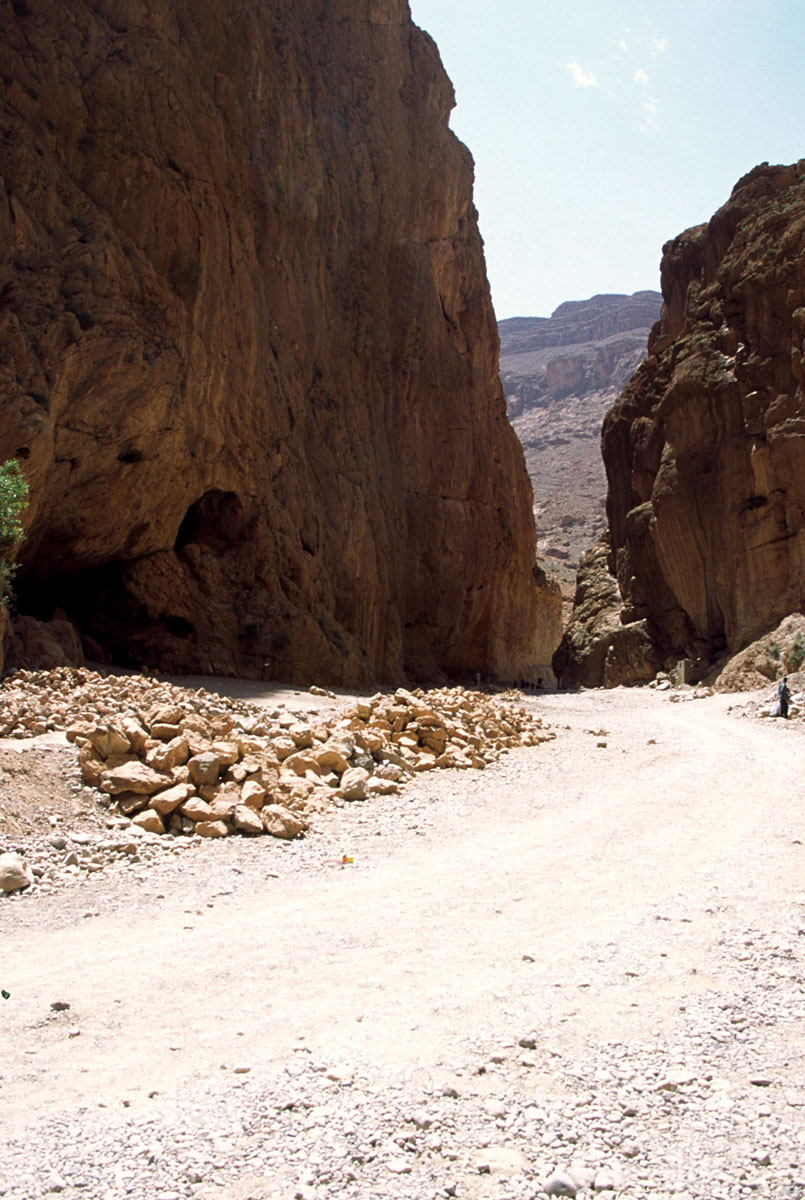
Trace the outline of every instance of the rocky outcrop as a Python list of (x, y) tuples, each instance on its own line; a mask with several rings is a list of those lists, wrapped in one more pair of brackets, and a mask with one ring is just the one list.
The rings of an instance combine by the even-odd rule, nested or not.
[[(715, 690), (730, 692), (756, 690), (765, 687), (772, 681), (776, 682), (785, 675), (798, 678), (800, 688), (805, 682), (800, 675), (805, 665), (805, 617), (799, 611), (783, 619), (778, 626), (733, 656), (714, 678)], [(791, 678), (792, 690), (795, 682)]]
[(601, 423), (608, 408), (644, 358), (650, 329), (660, 315), (661, 295), (648, 290), (629, 295), (599, 295), (588, 300), (561, 304), (550, 318), (515, 318), (498, 323), (501, 340), (501, 374), (510, 420), (523, 446), (534, 493), (542, 555), (577, 566), (583, 553), (604, 532), (606, 481), (599, 448)]
[(649, 682), (655, 675), (661, 664), (652, 645), (646, 621), (623, 624), (620, 595), (616, 581), (609, 572), (610, 545), (606, 534), (583, 557), (579, 568), (572, 612), (560, 644), (553, 658), (553, 668), (559, 682), (580, 684), (587, 687), (630, 685)]
[(311, 0), (109, 0), (105, 4), (27, 0), (0, 11), (0, 236), (8, 250), (0, 264), (0, 459), (19, 457), (32, 489), (17, 589), (22, 610), (47, 620), (58, 608), (80, 628), (88, 656), (184, 670), (341, 683), (479, 671), (512, 678), (549, 653), (536, 644), (535, 546), (529, 485), (497, 379), (497, 338), (473, 204), (471, 156), (447, 129), (454, 96), (432, 40), (412, 24), (406, 0), (337, 0), (323, 9)]
[[(619, 588), (614, 608), (620, 625), (643, 629), (652, 657), (667, 665), (684, 656), (710, 665), (732, 656), (802, 608), (805, 598), (805, 243), (805, 160), (792, 167), (759, 166), (737, 184), (728, 203), (707, 224), (688, 231), (665, 246), (662, 265), (663, 313), (649, 343), (649, 355), (604, 421), (602, 446), (609, 486), (607, 506), (611, 547), (607, 565)], [(562, 650), (566, 671), (578, 678), (589, 673), (593, 654), (601, 662), (601, 647), (588, 644), (577, 653), (567, 639)]]

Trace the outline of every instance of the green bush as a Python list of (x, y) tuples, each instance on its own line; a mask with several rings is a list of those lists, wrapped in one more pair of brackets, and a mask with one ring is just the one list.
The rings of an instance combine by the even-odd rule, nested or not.
[(20, 515), (27, 505), (29, 488), (16, 460), (12, 459), (0, 465), (0, 599), (5, 604), (10, 593), (16, 567), (13, 560), (23, 539), (23, 529), (20, 519)]
[(789, 655), (789, 661), (794, 671), (798, 671), (800, 667), (805, 659), (805, 641), (802, 634), (798, 633), (795, 638), (792, 648)]

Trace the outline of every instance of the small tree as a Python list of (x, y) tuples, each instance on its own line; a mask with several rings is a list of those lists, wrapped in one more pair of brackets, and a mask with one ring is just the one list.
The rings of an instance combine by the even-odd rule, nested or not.
[(16, 459), (11, 459), (0, 465), (0, 600), (7, 604), (16, 567), (13, 560), (24, 537), (20, 515), (27, 505), (29, 488)]

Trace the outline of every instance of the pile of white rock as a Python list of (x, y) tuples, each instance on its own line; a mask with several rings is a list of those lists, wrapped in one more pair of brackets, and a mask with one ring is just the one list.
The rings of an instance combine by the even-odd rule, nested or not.
[(307, 829), (313, 816), (331, 806), (394, 793), (415, 774), (437, 768), (482, 768), (512, 747), (535, 745), (554, 736), (521, 706), (461, 687), (424, 691), (399, 690), (359, 700), (343, 714), (324, 717), (263, 708), (139, 677), (101, 676), (83, 669), (61, 668), (48, 672), (20, 672), (0, 688), (0, 731), (13, 737), (62, 728), (77, 748), (83, 782), (110, 796), (117, 809), (145, 831), (212, 838), (237, 834), (295, 838)]

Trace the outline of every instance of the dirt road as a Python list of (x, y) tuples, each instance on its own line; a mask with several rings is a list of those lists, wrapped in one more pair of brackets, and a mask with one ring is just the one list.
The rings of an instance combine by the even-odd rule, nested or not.
[(729, 713), (744, 696), (670, 703), (667, 694), (645, 690), (550, 695), (529, 700), (557, 731), (550, 745), (516, 751), (485, 772), (436, 772), (420, 778), (401, 795), (338, 811), (307, 842), (285, 846), (265, 840), (201, 844), (147, 868), (104, 873), (53, 895), (0, 905), (3, 1002), (1, 1195), (18, 1200), (41, 1195), (249, 1200), (288, 1197), (473, 1196), (495, 1198), (566, 1193), (663, 1197), (803, 1197), (805, 842), (799, 780), (805, 726)]

